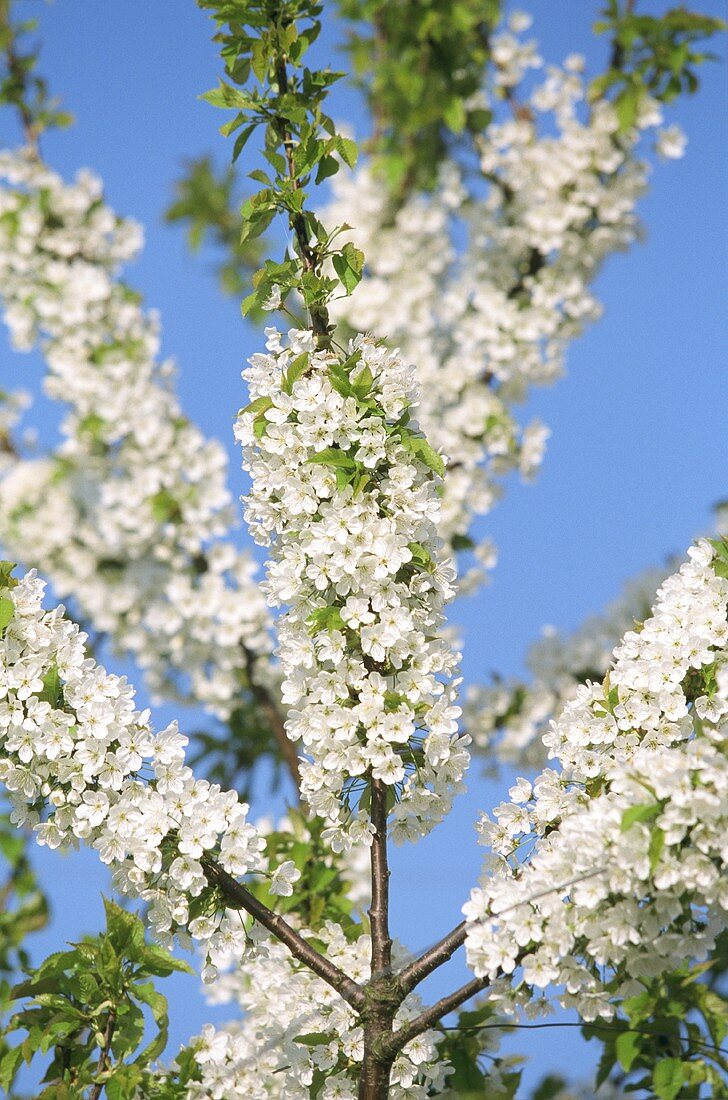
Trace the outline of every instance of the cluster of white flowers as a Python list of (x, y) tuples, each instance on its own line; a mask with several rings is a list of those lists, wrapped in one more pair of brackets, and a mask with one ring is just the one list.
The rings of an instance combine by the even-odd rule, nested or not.
[[(294, 959), (280, 944), (271, 943), (267, 951), (224, 974), (208, 990), (208, 999), (216, 1004), (236, 1002), (245, 1013), (244, 1020), (217, 1029), (207, 1024), (198, 1040), (192, 1041), (201, 1070), (201, 1082), (190, 1087), (189, 1100), (308, 1100), (314, 1081), (322, 1100), (355, 1100), (363, 1055), (363, 1029), (355, 1013), (342, 997)], [(393, 1064), (391, 1092), (392, 1100), (418, 1100), (443, 1092), (451, 1068), (437, 1048), (441, 1033), (426, 1031), (405, 1046)], [(370, 936), (347, 937), (341, 927), (329, 921), (314, 934), (325, 946), (327, 957), (359, 983), (368, 980), (371, 951)], [(411, 993), (397, 1013), (395, 1029), (417, 1016), (422, 1007), (419, 997)], [(409, 959), (401, 947), (395, 943), (395, 965), (404, 965)]]
[(55, 849), (85, 843), (112, 869), (115, 887), (148, 903), (150, 924), (157, 940), (171, 946), (175, 933), (186, 943), (191, 936), (205, 943), (209, 960), (207, 977), (214, 977), (219, 959), (244, 951), (247, 935), (237, 911), (219, 911), (210, 916), (197, 916), (193, 905), (208, 887), (203, 860), (214, 858), (230, 874), (238, 877), (262, 868), (263, 840), (247, 820), (247, 808), (234, 793), (194, 778), (184, 759), (187, 740), (174, 724), (154, 735), (147, 712), (135, 709), (134, 692), (125, 678), (110, 674), (85, 654), (85, 635), (64, 615), (62, 606), (46, 612), (42, 607), (44, 585), (31, 570), (16, 586), (0, 587), (0, 778), (10, 794), (14, 824), (32, 826), (39, 843)]
[(547, 757), (543, 737), (552, 718), (558, 717), (566, 704), (574, 698), (580, 685), (587, 680), (601, 680), (611, 664), (613, 650), (626, 631), (649, 616), (657, 589), (669, 572), (664, 568), (654, 568), (645, 571), (629, 581), (620, 595), (599, 614), (591, 616), (571, 634), (561, 634), (550, 628), (544, 628), (543, 637), (530, 647), (526, 656), (526, 665), (532, 677), (528, 682), (502, 681), (484, 685), (469, 685), (466, 695), (463, 722), (478, 754), (495, 771), (499, 762), (537, 769), (542, 767)]
[(442, 637), (443, 604), (452, 596), (453, 567), (440, 557), (437, 529), (443, 459), (430, 448), (409, 415), (416, 398), (414, 375), (397, 354), (367, 338), (353, 340), (348, 357), (315, 349), (312, 333), (292, 330), (285, 341), (275, 330), (268, 330), (267, 352), (253, 356), (246, 374), (252, 402), (240, 415), (236, 427), (253, 483), (245, 514), (256, 540), (272, 548), (266, 587), (270, 604), (287, 607), (279, 626), (284, 701), (289, 707), (288, 736), (303, 743), (302, 792), (314, 811), (331, 821), (331, 837), (339, 843), (370, 839), (368, 814), (356, 805), (367, 774), (395, 788), (400, 796), (391, 818), (396, 839), (421, 835), (445, 815), (468, 761), (463, 738), (458, 738), (453, 678), (458, 657)]
[[(472, 740), (474, 749), (493, 772), (503, 763), (536, 770), (542, 767), (547, 757), (543, 737), (551, 722), (576, 695), (578, 687), (587, 680), (600, 680), (610, 668), (614, 648), (626, 632), (649, 617), (658, 588), (678, 563), (673, 558), (668, 565), (646, 569), (628, 581), (620, 595), (599, 613), (588, 617), (574, 632), (563, 634), (550, 627), (544, 627), (542, 637), (528, 648), (525, 662), (531, 677), (528, 681), (501, 680), (485, 685), (468, 685), (463, 708), (463, 724)], [(728, 536), (728, 505), (722, 502), (715, 506), (714, 536)]]
[(562, 770), (546, 769), (533, 784), (521, 779), (511, 790), (511, 801), (496, 808), (494, 822), (482, 819), (480, 836), (501, 858), (501, 874), (491, 875), (472, 895), (464, 910), (470, 925), (467, 942), (468, 960), (478, 975), (496, 977), (520, 969), (524, 983), (521, 994), (553, 983), (564, 988), (562, 1003), (576, 1007), (585, 1020), (612, 1014), (615, 1000), (640, 992), (640, 980), (678, 967), (686, 958), (702, 958), (711, 950), (717, 933), (728, 925), (728, 738), (728, 556), (704, 540), (690, 550), (690, 559), (660, 587), (652, 617), (638, 630), (628, 632), (614, 654), (615, 662), (603, 685), (585, 684), (553, 725), (546, 739), (551, 755), (558, 758)]
[(72, 597), (84, 620), (135, 656), (155, 692), (187, 691), (215, 712), (226, 716), (239, 692), (247, 652), (260, 660), (259, 675), (268, 677), (269, 615), (255, 579), (255, 563), (224, 538), (233, 516), (226, 482), (227, 460), (221, 444), (208, 440), (182, 415), (172, 385), (172, 364), (158, 361), (159, 325), (155, 314), (143, 310), (138, 296), (118, 279), (118, 267), (138, 252), (142, 235), (136, 223), (118, 218), (103, 200), (99, 179), (85, 171), (68, 185), (27, 150), (0, 153), (0, 297), (14, 346), (25, 351), (40, 342), (49, 368), (45, 392), (67, 406), (61, 447), (52, 458), (10, 462), (0, 485), (0, 539), (12, 555), (44, 571), (60, 598)]
[[(573, 56), (560, 68), (550, 67), (516, 117), (492, 122), (479, 143), (482, 183), (466, 191), (456, 164), (446, 162), (433, 195), (414, 195), (393, 212), (384, 187), (368, 168), (334, 177), (334, 202), (326, 218), (355, 227), (351, 236), (367, 257), (364, 278), (351, 296), (334, 303), (334, 316), (354, 330), (386, 333), (408, 361), (416, 362), (421, 394), (419, 421), (430, 442), (450, 457), (439, 532), (456, 549), (467, 545), (473, 515), (487, 513), (500, 493), (503, 474), (515, 469), (530, 478), (541, 463), (549, 430), (538, 420), (521, 429), (513, 409), (535, 385), (549, 384), (561, 375), (567, 345), (601, 310), (589, 288), (604, 258), (633, 242), (639, 230), (634, 208), (646, 185), (647, 166), (634, 157), (641, 132), (660, 123), (659, 104), (645, 99), (633, 131), (620, 135), (616, 111), (603, 99), (587, 108), (582, 58)], [(526, 68), (543, 67), (532, 43), (519, 45), (517, 36), (529, 22), (518, 14), (511, 31), (493, 37), (494, 88), (483, 92), (481, 106), (503, 113), (502, 89), (517, 82)], [(475, 552), (486, 568), (494, 561), (493, 548), (485, 541)], [(663, 152), (676, 151), (676, 140), (662, 144)]]

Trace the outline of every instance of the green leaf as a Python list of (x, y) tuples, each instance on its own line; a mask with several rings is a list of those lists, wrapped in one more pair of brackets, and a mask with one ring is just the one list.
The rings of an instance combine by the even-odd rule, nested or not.
[(5, 560), (0, 560), (0, 589), (15, 588), (18, 584), (17, 579), (12, 575), (14, 570), (17, 566), (17, 563)]
[(342, 364), (332, 364), (329, 368), (328, 374), (332, 385), (342, 396), (347, 397), (355, 396), (355, 392), (347, 372)]
[(269, 45), (265, 39), (259, 38), (254, 42), (251, 53), (251, 67), (253, 72), (261, 84), (265, 82), (270, 62)]
[(326, 607), (315, 609), (308, 617), (307, 622), (312, 633), (315, 633), (322, 630), (333, 630), (344, 631), (346, 626), (341, 616), (340, 608), (336, 606), (326, 606)]
[(432, 564), (432, 558), (428, 549), (420, 543), (414, 542), (408, 543), (408, 548), (412, 554), (414, 562), (422, 568), (429, 568)]
[(368, 395), (371, 390), (374, 381), (374, 377), (370, 368), (365, 364), (361, 370), (357, 374), (355, 379), (352, 379), (352, 387), (357, 397), (362, 400)]
[(62, 701), (62, 689), (60, 677), (57, 666), (54, 663), (45, 675), (43, 679), (43, 688), (39, 695), (40, 700), (48, 702), (52, 707), (56, 708)]
[(3, 596), (0, 599), (0, 637), (4, 634), (7, 627), (10, 622), (14, 617), (15, 609), (13, 601), (7, 597)]
[(335, 157), (328, 155), (324, 155), (318, 164), (315, 182), (318, 185), (324, 180), (336, 174), (339, 170), (339, 162)]
[(327, 1044), (331, 1041), (331, 1035), (322, 1031), (317, 1033), (309, 1033), (296, 1036), (293, 1041), (299, 1044), (312, 1047), (320, 1045)]
[(445, 464), (442, 457), (428, 442), (424, 437), (415, 435), (408, 431), (403, 431), (401, 435), (401, 441), (406, 450), (421, 461), (430, 469), (440, 477), (444, 477), (445, 471)]
[(665, 842), (665, 832), (660, 828), (655, 826), (651, 834), (650, 842), (648, 852), (649, 856), (651, 873), (653, 874), (658, 866)]
[(625, 1031), (618, 1035), (615, 1042), (615, 1047), (617, 1058), (625, 1072), (629, 1072), (640, 1052), (641, 1046), (641, 1036), (636, 1031)]
[(282, 388), (285, 393), (291, 395), (295, 383), (306, 373), (309, 365), (309, 358), (308, 353), (303, 353), (294, 359), (285, 374), (282, 381)]
[(191, 975), (195, 973), (192, 967), (186, 961), (178, 959), (165, 949), (155, 943), (146, 946), (140, 957), (140, 962), (145, 973), (163, 977), (175, 972), (187, 973)]
[(624, 811), (622, 818), (620, 827), (622, 832), (626, 832), (634, 823), (649, 821), (658, 815), (661, 810), (661, 804), (656, 802), (655, 803), (643, 804), (631, 807)]
[(245, 317), (255, 308), (259, 305), (259, 301), (260, 297), (257, 289), (245, 297), (241, 303), (241, 314)]
[(223, 108), (236, 107), (244, 108), (249, 107), (254, 104), (252, 97), (248, 93), (221, 82), (219, 86), (203, 94), (198, 97), (214, 106)]
[(364, 262), (364, 253), (351, 243), (347, 243), (339, 253), (333, 255), (332, 260), (334, 268), (347, 294), (351, 294), (361, 280)]
[(454, 133), (459, 134), (464, 130), (467, 119), (467, 112), (465, 104), (461, 97), (456, 96), (449, 101), (443, 111), (443, 119), (448, 128)]
[(11, 1084), (22, 1060), (23, 1054), (21, 1047), (16, 1047), (7, 1050), (0, 1059), (0, 1087), (9, 1093)]
[(639, 89), (633, 86), (629, 86), (619, 94), (614, 103), (614, 107), (619, 121), (619, 127), (621, 134), (631, 129), (635, 122), (641, 97)]
[(465, 551), (473, 549), (476, 545), (473, 539), (466, 535), (455, 533), (450, 540), (453, 550), (458, 551)]
[(685, 1077), (685, 1069), (682, 1062), (676, 1058), (667, 1058), (657, 1063), (652, 1076), (652, 1082), (655, 1095), (661, 1100), (675, 1100), (681, 1090)]
[(177, 521), (181, 516), (181, 510), (178, 502), (172, 494), (166, 489), (162, 489), (149, 499), (150, 506), (153, 518), (160, 524)]
[(249, 124), (242, 129), (236, 138), (233, 148), (232, 159), (233, 164), (236, 162), (252, 134), (257, 126), (256, 122)]
[(344, 469), (357, 470), (357, 464), (354, 458), (340, 449), (335, 447), (328, 447), (317, 453), (308, 460), (309, 463), (327, 465), (335, 468), (339, 467)]
[(265, 412), (274, 405), (271, 397), (266, 395), (257, 398), (244, 407), (240, 409), (238, 415), (241, 416), (247, 414), (251, 414), (255, 417)]
[(336, 148), (342, 158), (347, 165), (352, 168), (356, 165), (358, 158), (358, 149), (356, 143), (352, 140), (341, 136), (337, 136), (336, 141)]
[(107, 934), (112, 947), (121, 955), (128, 957), (131, 961), (138, 961), (144, 946), (144, 925), (136, 914), (128, 912), (108, 899), (103, 898), (107, 925)]

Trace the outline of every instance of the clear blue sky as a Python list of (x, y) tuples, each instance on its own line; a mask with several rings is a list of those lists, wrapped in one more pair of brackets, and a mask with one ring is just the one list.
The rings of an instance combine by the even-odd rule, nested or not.
[[(495, 669), (507, 675), (521, 672), (523, 652), (545, 622), (569, 630), (615, 595), (626, 578), (686, 546), (709, 522), (710, 504), (728, 494), (726, 450), (725, 281), (727, 181), (725, 68), (722, 63), (704, 69), (700, 94), (671, 112), (690, 136), (686, 158), (655, 169), (650, 195), (641, 204), (647, 242), (610, 261), (596, 284), (606, 316), (571, 348), (566, 380), (535, 396), (528, 411), (542, 417), (554, 432), (537, 485), (510, 484), (508, 496), (483, 525), (499, 545), (501, 559), (492, 586), (475, 601), (462, 602), (454, 616), (465, 632), (465, 673), (474, 680)], [(45, 139), (49, 163), (66, 175), (85, 165), (101, 173), (111, 205), (145, 224), (148, 246), (128, 277), (162, 313), (165, 351), (179, 359), (181, 402), (207, 433), (218, 435), (230, 445), (234, 492), (240, 492), (239, 456), (232, 445), (231, 418), (244, 399), (239, 371), (260, 342), (258, 333), (243, 325), (236, 302), (222, 299), (207, 264), (189, 259), (180, 230), (163, 226), (162, 215), (183, 159), (211, 150), (222, 164), (229, 152), (217, 129), (223, 116), (196, 98), (216, 81), (218, 67), (210, 21), (188, 0), (55, 0), (20, 0), (20, 9), (41, 19), (42, 71), (77, 119), (71, 131)], [(478, 873), (480, 857), (471, 827), (478, 811), (502, 797), (501, 786), (480, 780), (476, 764), (467, 793), (448, 823), (424, 844), (394, 853), (394, 929), (412, 948), (422, 948), (457, 922), (461, 905)], [(94, 858), (40, 853), (36, 862), (57, 914), (53, 929), (35, 938), (37, 958), (101, 924), (100, 892), (106, 882)], [(535, 15), (534, 31), (550, 61), (578, 49), (599, 67), (605, 48), (590, 35), (598, 0), (532, 0), (521, 5)], [(587, 1073), (596, 1053), (571, 1030), (521, 1034), (512, 1046), (530, 1053), (529, 1083), (548, 1069)], [(172, 1047), (197, 1031), (205, 1019), (226, 1017), (206, 1009), (193, 978), (166, 982), (172, 997)], [(38, 361), (0, 351), (10, 385), (40, 377)], [(361, 127), (361, 109), (355, 94), (338, 92), (335, 112)], [(2, 142), (15, 143), (17, 135), (12, 119), (0, 115)], [(713, 15), (726, 15), (719, 0), (694, 5)], [(333, 50), (339, 33), (331, 25), (323, 41)], [(434, 980), (435, 997), (455, 979)], [(644, 10), (664, 10), (665, 4), (644, 2)], [(46, 435), (52, 431), (52, 414), (47, 410)]]

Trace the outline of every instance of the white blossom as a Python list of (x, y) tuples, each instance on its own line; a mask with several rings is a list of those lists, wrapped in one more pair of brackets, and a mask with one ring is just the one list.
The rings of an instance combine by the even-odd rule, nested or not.
[(439, 517), (438, 478), (433, 472), (443, 461), (428, 445), (409, 416), (417, 398), (413, 373), (395, 353), (367, 338), (353, 340), (347, 357), (315, 349), (311, 333), (292, 330), (286, 339), (270, 328), (266, 352), (253, 356), (246, 374), (252, 400), (235, 426), (254, 485), (246, 503), (246, 517), (256, 540), (272, 548), (265, 586), (270, 604), (287, 608), (278, 623), (284, 700), (289, 707), (287, 734), (303, 744), (302, 791), (311, 808), (330, 822), (329, 840), (370, 841), (356, 808), (365, 774), (399, 789), (400, 798), (392, 813), (394, 838), (403, 839), (428, 831), (447, 811), (467, 764), (466, 739), (457, 736), (458, 709), (454, 694), (457, 656), (442, 636), (443, 606), (453, 594), (451, 563), (441, 558), (436, 530)]
[[(611, 1016), (623, 988), (629, 996), (630, 982), (674, 969), (687, 958), (702, 960), (711, 950), (718, 932), (728, 926), (728, 890), (726, 874), (728, 819), (728, 762), (724, 702), (728, 693), (726, 669), (728, 641), (726, 560), (705, 539), (692, 547), (688, 561), (660, 587), (653, 613), (638, 630), (628, 631), (614, 653), (614, 664), (602, 685), (586, 683), (554, 722), (545, 742), (560, 768), (544, 770), (534, 783), (532, 799), (523, 801), (529, 787), (521, 780), (514, 791), (515, 801), (495, 808), (495, 821), (481, 821), (481, 838), (502, 857), (501, 873), (484, 879), (464, 910), (469, 924), (467, 948), (469, 962), (479, 976), (521, 973), (525, 983), (518, 996), (547, 983), (563, 987), (562, 1004), (576, 1008), (584, 1020)], [(518, 860), (514, 853), (521, 844), (532, 850), (527, 861)], [(703, 702), (699, 719), (696, 698), (714, 700), (712, 713)]]

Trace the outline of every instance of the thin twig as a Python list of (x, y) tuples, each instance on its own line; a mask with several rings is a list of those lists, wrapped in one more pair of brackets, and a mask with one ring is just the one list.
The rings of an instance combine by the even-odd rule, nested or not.
[[(458, 1031), (464, 1033), (477, 1033), (484, 1030), (535, 1030), (557, 1028), (590, 1028), (596, 1030), (620, 1034), (625, 1033), (632, 1033), (656, 1037), (662, 1037), (665, 1033), (657, 1029), (641, 1028), (631, 1026), (623, 1027), (613, 1025), (582, 1021), (551, 1021), (538, 1023), (529, 1023), (495, 1022), (463, 1027), (456, 1025), (441, 1025), (441, 1031)], [(718, 1055), (728, 1055), (728, 1049), (706, 1041), (678, 1035), (670, 1036), (688, 1047), (695, 1046), (700, 1046)]]
[(249, 687), (252, 695), (264, 713), (275, 739), (284, 762), (293, 780), (300, 799), (300, 768), (298, 755), (294, 745), (286, 733), (284, 720), (276, 703), (267, 687), (256, 679), (256, 657), (247, 647), (243, 646), (243, 651)]

